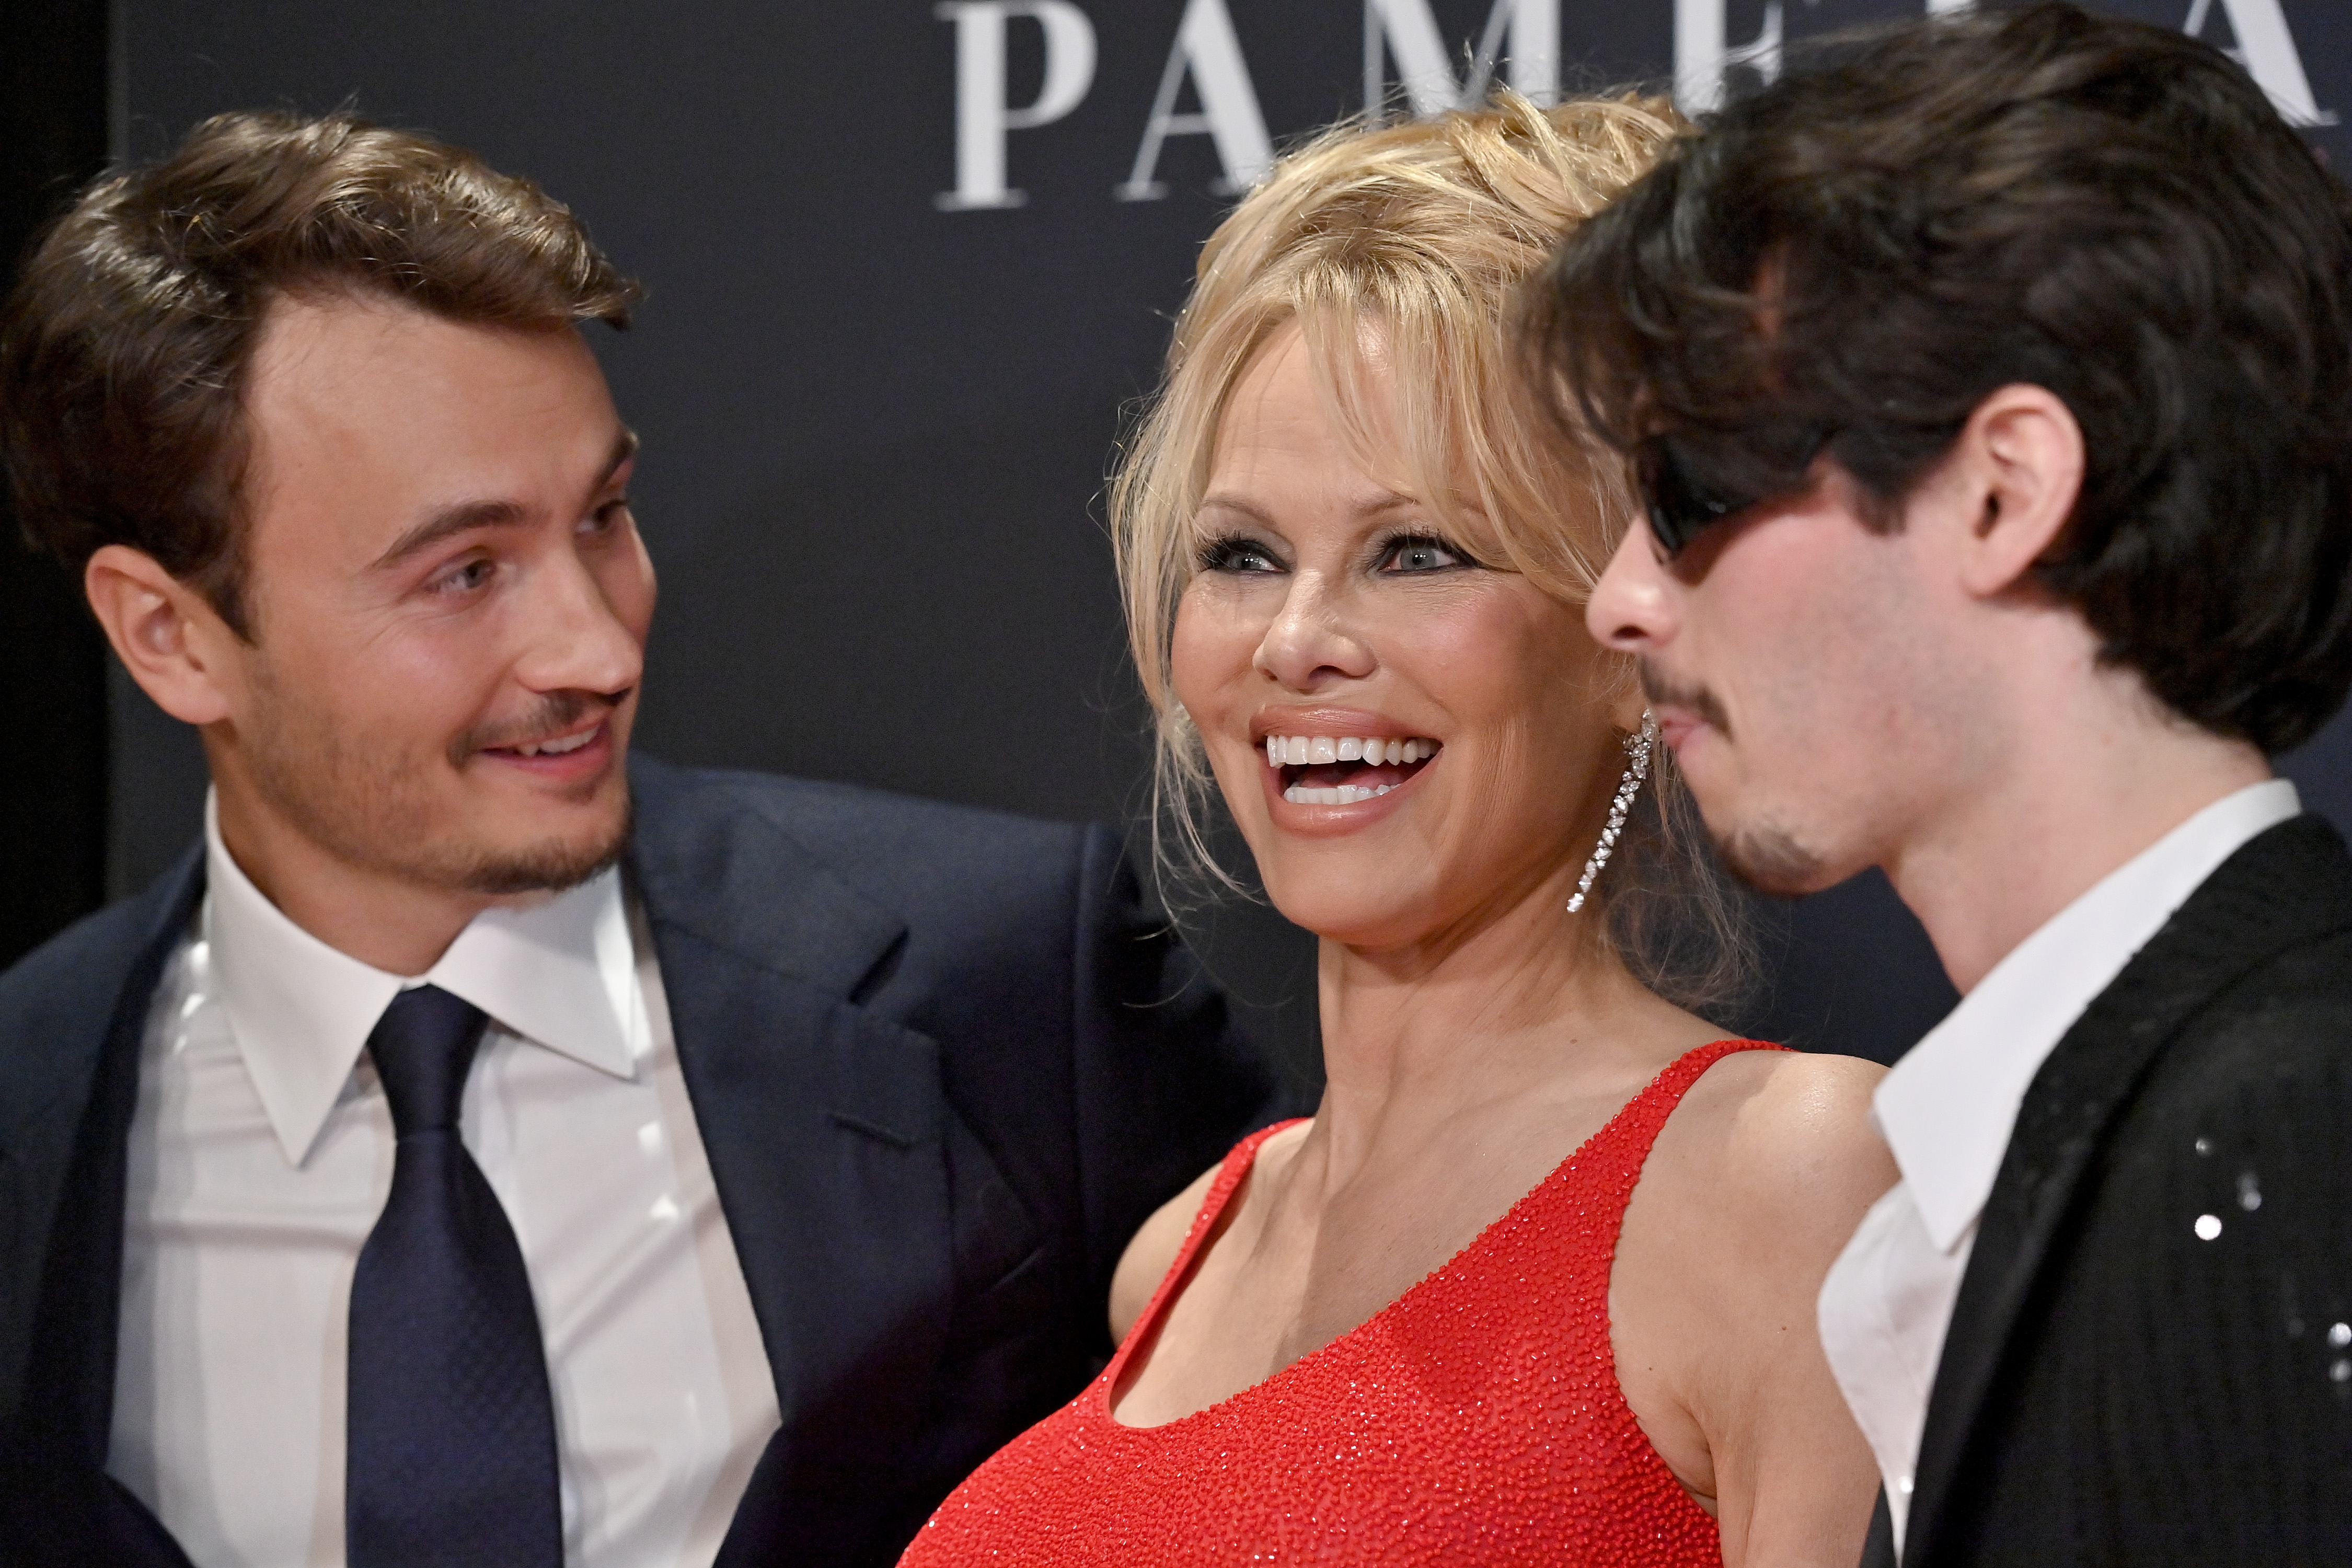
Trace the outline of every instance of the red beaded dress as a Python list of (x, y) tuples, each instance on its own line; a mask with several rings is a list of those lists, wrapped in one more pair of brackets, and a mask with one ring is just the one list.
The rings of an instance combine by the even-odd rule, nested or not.
[(902, 1558), (900, 1568), (992, 1563), (1071, 1568), (1083, 1564), (1640, 1564), (1643, 1568), (1720, 1568), (1717, 1527), (1680, 1485), (1640, 1429), (1615, 1377), (1608, 1313), (1608, 1283), (1622, 1215), (1655, 1135), (1690, 1085), (1721, 1057), (1762, 1045), (1726, 1040), (1694, 1050), (1672, 1064), (1549, 1176), (1455, 1257), (1367, 1321), (1258, 1384), (1202, 1411), (1154, 1427), (1127, 1427), (1111, 1417), (1111, 1394), (1184, 1284), (1196, 1254), (1275, 1127), (1248, 1138), (1227, 1156), (1165, 1280), (1103, 1373), (1076, 1398), (992, 1458), (944, 1502)]

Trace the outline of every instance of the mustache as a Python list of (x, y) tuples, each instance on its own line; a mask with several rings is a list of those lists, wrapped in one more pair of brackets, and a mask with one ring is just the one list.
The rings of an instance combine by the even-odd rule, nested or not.
[(449, 757), (458, 766), (481, 751), (512, 746), (540, 740), (570, 727), (593, 711), (610, 712), (620, 705), (618, 697), (567, 689), (547, 695), (525, 716), (482, 725), (464, 731), (449, 743)]
[(1645, 658), (1637, 661), (1642, 688), (1652, 707), (1671, 706), (1689, 710), (1729, 738), (1732, 731), (1725, 709), (1713, 693), (1701, 685), (1677, 683)]

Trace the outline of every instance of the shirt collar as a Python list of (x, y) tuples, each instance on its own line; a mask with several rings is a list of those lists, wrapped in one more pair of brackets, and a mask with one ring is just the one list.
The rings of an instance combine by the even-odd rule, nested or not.
[(321, 942), (291, 921), (254, 885), (226, 849), (218, 829), (216, 804), (208, 797), (205, 816), (207, 891), (201, 921), (217, 996), (257, 1093), (289, 1163), (301, 1164), (341, 1094), (374, 1026), (395, 994), (411, 985), (432, 983), (474, 1005), (518, 1037), (620, 1078), (633, 1078), (644, 1031), (626, 1023), (637, 1015), (634, 955), (617, 869), (609, 868), (575, 888), (516, 907), (495, 907), (475, 917), (425, 975), (411, 979), (379, 970)]
[(1990, 1192), (2023, 1095), (2042, 1065), (2076, 1019), (2215, 869), (2252, 837), (2301, 811), (2294, 784), (2274, 778), (2242, 789), (2204, 808), (2083, 894), (2003, 957), (1975, 988), (1886, 1075), (1874, 1095), (1873, 1121), (1888, 1143), (1932, 1241), (1947, 1254), (1971, 1230)]

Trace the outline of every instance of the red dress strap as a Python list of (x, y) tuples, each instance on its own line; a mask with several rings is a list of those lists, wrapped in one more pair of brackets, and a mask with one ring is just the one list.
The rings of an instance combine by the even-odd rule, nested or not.
[(1241, 1184), (1252, 1172), (1261, 1147), (1275, 1136), (1311, 1119), (1297, 1118), (1273, 1124), (1247, 1136), (1224, 1157), (1171, 1263), (1145, 1308), (1118, 1347), (1105, 1374), (1115, 1388), (1120, 1373), (1139, 1343), (1147, 1342), (1168, 1306), (1190, 1278), (1192, 1267)]

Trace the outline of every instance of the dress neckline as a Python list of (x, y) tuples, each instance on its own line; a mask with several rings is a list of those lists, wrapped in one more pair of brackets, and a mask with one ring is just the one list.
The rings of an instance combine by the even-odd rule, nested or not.
[(1313, 1119), (1295, 1118), (1258, 1131), (1230, 1153), (1169, 1269), (1143, 1314), (1087, 1394), (1101, 1418), (1118, 1431), (1141, 1435), (1162, 1433), (1233, 1410), (1238, 1405), (1262, 1395), (1303, 1369), (1344, 1352), (1432, 1288), (1440, 1277), (1472, 1260), (1567, 1171), (1621, 1127), (1628, 1116), (1661, 1086), (1702, 1056), (1684, 1091), (1721, 1058), (1752, 1049), (1786, 1049), (1765, 1042), (1726, 1037), (1694, 1048), (1669, 1062), (1538, 1181), (1452, 1255), (1360, 1323), (1260, 1379), (1209, 1405), (1162, 1423), (1132, 1426), (1114, 1415), (1118, 1392), (1135, 1352), (1152, 1343), (1211, 1244), (1209, 1237), (1254, 1171), (1262, 1146), (1282, 1131)]

